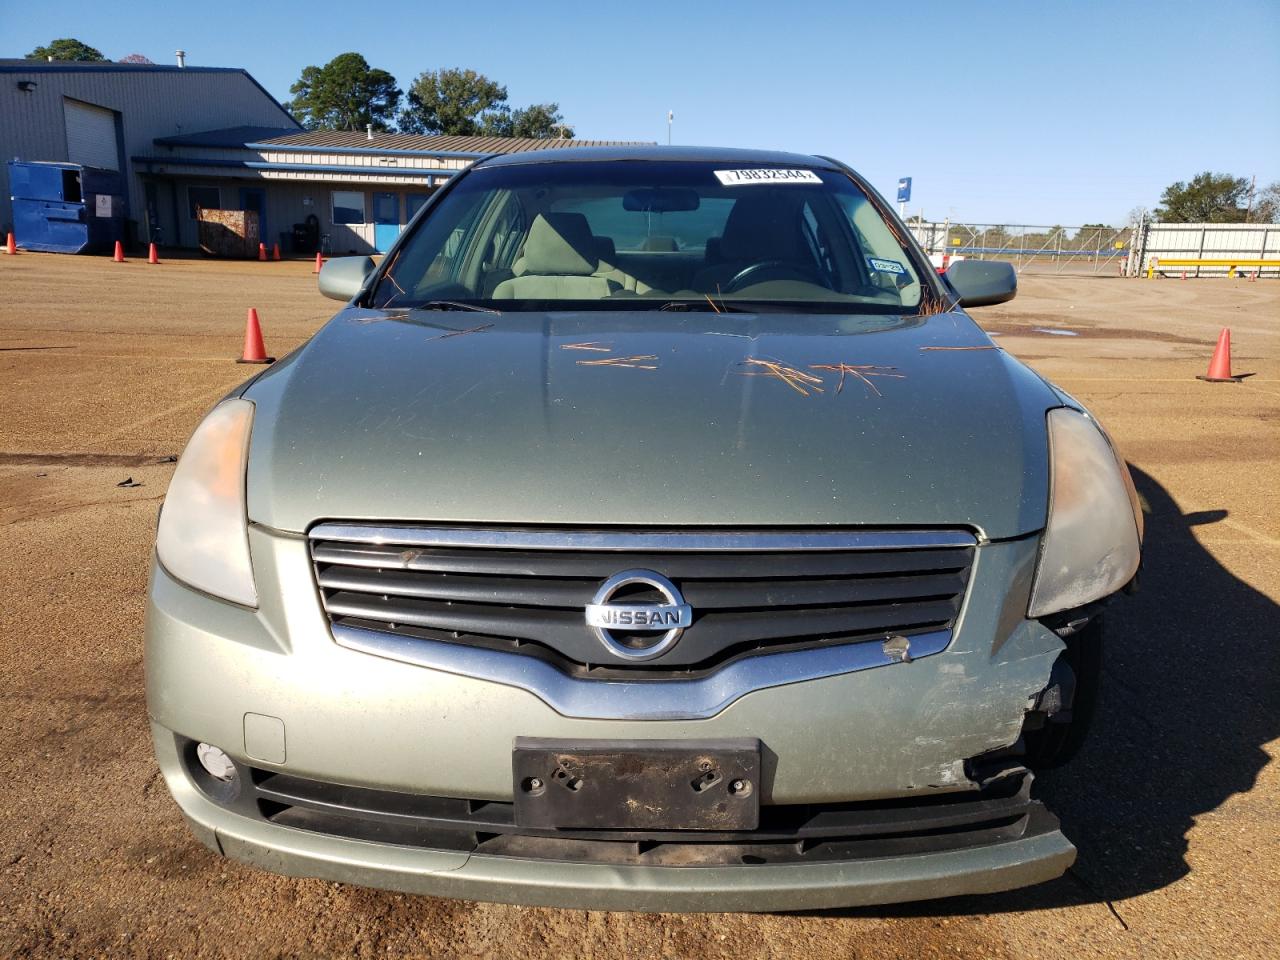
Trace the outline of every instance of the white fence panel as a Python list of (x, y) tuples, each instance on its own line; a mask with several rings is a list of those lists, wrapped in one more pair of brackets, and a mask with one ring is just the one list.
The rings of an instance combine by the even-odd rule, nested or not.
[[(1185, 271), (1188, 276), (1226, 276), (1231, 266), (1196, 267), (1169, 266), (1167, 270), (1161, 271), (1159, 264), (1163, 261), (1178, 259), (1257, 260), (1280, 260), (1280, 224), (1173, 224), (1151, 223), (1143, 226), (1131, 263), (1130, 275), (1146, 275), (1147, 270), (1154, 266), (1156, 271), (1179, 276)], [(1280, 277), (1280, 265), (1263, 267), (1243, 265), (1236, 270), (1238, 275), (1251, 274), (1256, 270), (1260, 277)]]

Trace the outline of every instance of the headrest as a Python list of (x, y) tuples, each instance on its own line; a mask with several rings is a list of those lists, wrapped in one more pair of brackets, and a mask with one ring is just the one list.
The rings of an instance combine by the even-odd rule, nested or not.
[(795, 208), (773, 197), (742, 198), (736, 202), (727, 219), (720, 243), (720, 255), (727, 261), (770, 259), (790, 259), (796, 252), (800, 238), (796, 229), (798, 218)]
[(596, 250), (596, 255), (598, 259), (612, 262), (616, 255), (616, 245), (611, 237), (597, 235), (593, 237)]
[(577, 213), (550, 213), (536, 215), (524, 244), (523, 265), (525, 274), (560, 276), (587, 276), (595, 272), (598, 260), (596, 244), (585, 216)]

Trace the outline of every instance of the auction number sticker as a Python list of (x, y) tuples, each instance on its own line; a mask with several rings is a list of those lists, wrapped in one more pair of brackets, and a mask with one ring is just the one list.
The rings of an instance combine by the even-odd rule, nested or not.
[(798, 169), (754, 168), (737, 170), (718, 170), (713, 173), (722, 185), (730, 186), (758, 184), (798, 183), (803, 184), (822, 184), (821, 179), (812, 170)]
[(897, 261), (877, 258), (868, 256), (867, 261), (869, 266), (872, 271), (901, 275), (906, 273), (905, 267)]

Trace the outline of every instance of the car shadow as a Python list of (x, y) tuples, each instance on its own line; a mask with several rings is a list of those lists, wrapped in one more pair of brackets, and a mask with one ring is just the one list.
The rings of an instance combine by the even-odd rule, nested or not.
[(1149, 475), (1131, 467), (1146, 515), (1144, 562), (1138, 593), (1113, 602), (1106, 613), (1104, 678), (1093, 728), (1082, 750), (1066, 767), (1040, 775), (1037, 793), (1061, 819), (1063, 831), (1080, 850), (1077, 863), (1064, 877), (1046, 884), (1000, 894), (962, 897), (887, 907), (820, 912), (826, 915), (937, 916), (1031, 910), (1102, 901), (1124, 922), (1112, 903), (1167, 886), (1189, 873), (1187, 834), (1198, 816), (1215, 809), (1234, 794), (1250, 790), (1269, 759), (1261, 745), (1280, 737), (1280, 605), (1227, 571), (1196, 539), (1192, 527), (1220, 522), (1228, 513), (1223, 509), (1183, 515), (1171, 496)]

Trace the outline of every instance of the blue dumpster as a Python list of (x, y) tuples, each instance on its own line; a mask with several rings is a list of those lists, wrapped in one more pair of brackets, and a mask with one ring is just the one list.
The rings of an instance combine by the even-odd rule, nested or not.
[(16, 244), (21, 248), (36, 251), (64, 253), (98, 252), (111, 250), (116, 240), (123, 240), (126, 215), (122, 175), (117, 172), (75, 164), (13, 160), (8, 163)]

